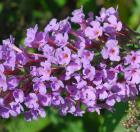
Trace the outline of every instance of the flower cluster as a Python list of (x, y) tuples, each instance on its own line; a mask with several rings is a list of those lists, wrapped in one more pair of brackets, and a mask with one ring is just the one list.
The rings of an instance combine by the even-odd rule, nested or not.
[[(126, 48), (122, 48), (121, 38), (128, 38), (133, 32), (126, 27), (119, 19), (117, 9), (112, 8), (106, 9), (102, 8), (99, 16), (94, 16), (91, 12), (87, 17), (83, 12), (83, 7), (72, 12), (72, 16), (60, 21), (54, 18), (49, 23), (45, 28), (44, 31), (39, 31), (37, 25), (33, 28), (28, 28), (25, 40), (25, 47), (18, 48), (15, 44), (14, 38), (10, 37), (9, 39), (3, 41), (0, 47), (0, 116), (4, 118), (8, 118), (11, 116), (15, 117), (23, 113), (27, 121), (38, 118), (39, 116), (44, 117), (46, 116), (45, 108), (52, 107), (60, 112), (61, 115), (65, 115), (69, 113), (75, 116), (82, 116), (87, 111), (100, 113), (100, 109), (107, 109), (112, 111), (116, 103), (131, 98), (135, 97), (138, 93), (140, 81), (140, 50), (129, 50), (126, 42), (125, 46)], [(33, 54), (30, 49), (35, 51)]]

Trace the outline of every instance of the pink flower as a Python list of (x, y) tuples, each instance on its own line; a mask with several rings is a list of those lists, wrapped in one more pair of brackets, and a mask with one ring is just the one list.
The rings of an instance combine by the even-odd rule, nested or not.
[(112, 16), (109, 16), (108, 20), (107, 18), (108, 22), (109, 23), (104, 23), (104, 28), (108, 27), (112, 27), (117, 31), (121, 31), (122, 27), (122, 23), (119, 21), (118, 21), (116, 16), (114, 15), (110, 15)]
[(82, 63), (85, 65), (90, 64), (90, 63), (93, 59), (94, 55), (94, 52), (83, 49), (81, 49), (81, 51), (80, 49), (78, 53), (81, 58)]
[(41, 74), (41, 79), (44, 80), (49, 80), (50, 79), (51, 71), (51, 63), (50, 63), (47, 61), (43, 62), (41, 62), (41, 66), (43, 67), (39, 67), (38, 69), (40, 76)]
[(85, 76), (82, 78), (90, 80), (91, 82), (94, 78), (95, 74), (95, 68), (94, 67), (90, 65), (86, 65), (83, 70), (83, 74)]
[(131, 65), (127, 67), (124, 72), (125, 72), (124, 75), (125, 75), (125, 79), (132, 82), (132, 83), (136, 83), (136, 84), (140, 83), (140, 66), (138, 65), (133, 66), (135, 65), (133, 65)]
[(96, 16), (96, 19), (99, 21), (104, 22), (106, 19), (107, 18), (111, 15), (116, 15), (117, 13), (117, 8), (116, 10), (112, 7), (108, 8), (109, 9), (102, 8), (100, 12), (100, 17)]
[(55, 55), (57, 59), (58, 64), (64, 65), (68, 65), (70, 63), (71, 57), (71, 52), (69, 48), (65, 47), (62, 49), (63, 48), (58, 48), (56, 51)]
[(61, 34), (63, 33), (57, 33), (55, 36), (55, 41), (58, 46), (65, 46), (68, 42), (67, 43), (68, 39), (68, 34), (67, 33)]
[(59, 26), (59, 22), (58, 24), (57, 19), (54, 18), (54, 20), (53, 18), (45, 28), (45, 32), (55, 31), (58, 30)]
[(73, 11), (72, 13), (73, 17), (71, 17), (71, 21), (75, 23), (82, 23), (85, 16), (83, 12), (83, 7), (81, 7), (81, 8)]
[(135, 51), (137, 52), (132, 51), (130, 54), (125, 57), (125, 63), (128, 64), (140, 64), (140, 51)]
[(102, 27), (101, 27), (99, 22), (97, 21), (93, 21), (89, 24), (92, 26), (88, 26), (85, 30), (85, 36), (89, 38), (90, 39), (97, 39), (100, 35), (101, 37), (103, 30), (102, 32)]
[(112, 40), (108, 40), (105, 46), (102, 50), (101, 53), (104, 59), (108, 59), (108, 58), (112, 61), (120, 61), (119, 50), (119, 48), (117, 44), (118, 44), (118, 41), (116, 40), (110, 39)]
[(25, 40), (25, 44), (30, 47), (32, 47), (31, 44), (35, 39), (36, 38), (36, 34), (38, 30), (38, 26), (36, 24), (34, 28), (31, 28), (27, 29), (27, 34)]

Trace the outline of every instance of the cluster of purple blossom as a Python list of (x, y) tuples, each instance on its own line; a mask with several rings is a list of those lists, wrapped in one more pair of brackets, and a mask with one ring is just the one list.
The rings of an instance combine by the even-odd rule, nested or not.
[[(44, 31), (39, 31), (37, 25), (33, 28), (27, 29), (27, 34), (25, 40), (25, 47), (16, 47), (13, 37), (3, 41), (0, 47), (0, 116), (4, 118), (8, 118), (11, 116), (15, 117), (23, 113), (28, 121), (39, 118), (39, 116), (44, 117), (46, 116), (45, 108), (52, 107), (58, 110), (63, 116), (69, 113), (75, 116), (82, 116), (86, 111), (91, 112), (95, 111), (99, 113), (101, 109), (113, 110), (114, 105), (118, 102), (134, 97), (138, 94), (140, 79), (140, 50), (134, 51), (125, 51), (127, 50), (122, 48), (118, 38), (122, 36), (126, 37), (129, 31), (122, 23), (119, 19), (117, 9), (112, 8), (106, 9), (102, 8), (98, 17), (91, 13), (86, 17), (81, 6), (81, 8), (72, 12), (72, 16), (58, 22), (56, 19), (52, 19), (46, 27)], [(78, 28), (73, 28), (71, 27), (76, 24)], [(30, 49), (35, 49), (33, 54)]]

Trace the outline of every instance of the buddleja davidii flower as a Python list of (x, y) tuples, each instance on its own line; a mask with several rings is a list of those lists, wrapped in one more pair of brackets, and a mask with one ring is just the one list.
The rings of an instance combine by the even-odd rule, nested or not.
[(61, 115), (67, 115), (69, 113), (74, 114), (76, 110), (75, 101), (70, 98), (66, 98), (64, 104), (60, 106), (59, 110)]
[(10, 116), (10, 110), (9, 109), (5, 107), (0, 105), (0, 116), (3, 118), (9, 118)]
[(47, 94), (43, 94), (37, 93), (39, 94), (31, 93), (29, 95), (25, 97), (25, 102), (24, 102), (26, 106), (29, 110), (24, 112), (25, 116), (25, 118), (27, 121), (31, 121), (32, 119), (37, 120), (39, 116), (43, 118), (46, 116), (46, 113), (44, 109), (42, 108), (45, 106), (50, 106), (51, 104), (51, 95)]
[(93, 51), (89, 51), (83, 48), (82, 48), (78, 50), (78, 54), (81, 59), (81, 61), (83, 64), (84, 65), (90, 64), (94, 57), (94, 52)]
[(116, 86), (117, 90), (118, 91), (114, 90), (116, 91), (115, 94), (117, 92), (118, 97), (120, 97), (120, 98), (119, 102), (125, 99), (126, 99), (137, 96), (138, 94), (138, 90), (137, 85), (133, 83), (130, 81), (123, 81), (125, 82), (120, 82), (116, 83), (117, 88)]
[(1, 63), (0, 65), (0, 87), (2, 91), (6, 91), (7, 89), (7, 78), (5, 74), (4, 73), (4, 67)]
[(90, 65), (86, 65), (85, 67), (84, 65), (83, 72), (83, 78), (86, 79), (90, 80), (91, 82), (94, 78), (95, 74), (95, 67), (94, 67)]
[(67, 85), (66, 88), (69, 95), (69, 97), (71, 97), (74, 101), (75, 99), (75, 101), (80, 99), (80, 90), (75, 87), (77, 86), (73, 85)]
[(80, 75), (82, 74), (74, 74), (73, 76), (76, 81), (76, 82), (71, 83), (76, 86), (77, 89), (81, 89), (86, 86), (87, 86), (87, 81), (82, 78), (84, 77)]
[(67, 18), (58, 22), (57, 19), (53, 18), (45, 28), (45, 30), (44, 28), (45, 33), (49, 33), (50, 34), (51, 32), (51, 36), (52, 35), (58, 32), (63, 33), (68, 33), (70, 31), (71, 27), (71, 25), (69, 21), (68, 22), (69, 18)]
[(27, 46), (32, 47), (31, 43), (35, 40), (36, 34), (38, 30), (38, 26), (37, 25), (33, 28), (31, 28), (27, 29), (27, 35), (25, 39), (25, 42)]
[(118, 18), (114, 15), (110, 15), (107, 19), (107, 23), (106, 21), (103, 26), (106, 32), (111, 32), (108, 30), (111, 30), (111, 28), (115, 30), (116, 31), (121, 31), (122, 27), (122, 24), (119, 20), (118, 22)]
[(57, 48), (55, 53), (55, 57), (58, 64), (63, 65), (68, 65), (70, 63), (71, 59), (71, 50), (69, 48), (65, 47), (63, 48)]
[(24, 114), (26, 121), (28, 121), (37, 120), (39, 116), (43, 118), (47, 117), (46, 116), (46, 113), (44, 109), (43, 108), (39, 108), (37, 109), (31, 109), (28, 111), (24, 112)]
[(41, 78), (43, 81), (51, 79), (50, 78), (52, 70), (51, 67), (51, 63), (50, 63), (47, 61), (43, 62), (41, 62), (41, 67), (36, 68), (38, 69), (39, 76), (41, 76)]
[(85, 15), (83, 12), (83, 7), (81, 7), (81, 8), (73, 11), (72, 13), (73, 17), (72, 15), (71, 20), (72, 22), (80, 24), (84, 21)]
[(120, 61), (121, 57), (120, 59), (119, 53), (120, 51), (119, 50), (118, 41), (116, 40), (111, 39), (107, 41), (104, 48), (102, 49), (101, 53), (104, 59), (110, 59), (112, 61)]
[(67, 18), (63, 20), (59, 22), (58, 23), (56, 19), (52, 19), (49, 24), (45, 27), (45, 34), (49, 35), (48, 36), (47, 41), (48, 39), (48, 43), (49, 43), (51, 39), (51, 43), (53, 40), (53, 44), (54, 42), (56, 46), (61, 47), (61, 46), (64, 47), (67, 43), (68, 45), (68, 41), (69, 37), (68, 34), (71, 28), (71, 26), (69, 22), (68, 23), (68, 18)]
[(3, 63), (3, 64), (7, 70), (8, 69), (14, 70), (15, 69), (16, 61), (16, 53), (14, 49), (14, 42), (10, 39), (12, 38), (4, 40), (3, 41), (3, 45), (1, 45), (0, 50), (0, 59)]
[(32, 109), (33, 108), (37, 109), (39, 106), (38, 102), (38, 98), (36, 94), (34, 93), (29, 93), (29, 95), (25, 97), (25, 101), (24, 104), (25, 104), (27, 108)]
[(54, 35), (55, 39), (54, 37), (54, 43), (55, 41), (56, 45), (64, 47), (62, 46), (65, 46), (67, 43), (68, 45), (68, 34), (66, 33), (62, 34), (64, 33), (58, 33)]
[(126, 67), (124, 71), (125, 79), (130, 81), (135, 84), (139, 84), (140, 82), (140, 65), (128, 65), (130, 66)]
[(27, 34), (26, 35), (25, 42), (24, 42), (26, 46), (31, 48), (34, 47), (32, 48), (37, 48), (41, 46), (42, 45), (43, 45), (47, 42), (46, 39), (46, 34), (44, 32), (40, 32), (38, 31), (38, 27), (36, 24), (34, 28), (31, 28), (27, 29)]
[(115, 30), (114, 31), (114, 32), (119, 31), (121, 31), (122, 27), (122, 23), (119, 19), (118, 17), (118, 13), (117, 8), (115, 11), (115, 9), (111, 7), (112, 8), (107, 9), (107, 10), (104, 8), (101, 9), (100, 16), (98, 17), (96, 17), (96, 19), (103, 23), (104, 32), (111, 33), (111, 31)]
[(59, 26), (59, 22), (58, 24), (57, 19), (53, 18), (45, 28), (45, 32), (55, 31), (58, 30)]
[(7, 81), (8, 90), (15, 90), (13, 89), (17, 88), (18, 84), (19, 86), (20, 80), (18, 77), (14, 76), (9, 76), (11, 77), (7, 77), (6, 81), (7, 79)]
[(55, 77), (51, 77), (50, 81), (52, 82), (50, 84), (51, 88), (52, 91), (57, 91), (61, 89), (62, 88), (64, 88), (64, 83), (60, 80)]
[(34, 92), (36, 92), (42, 94), (46, 94), (47, 91), (45, 83), (42, 81), (40, 81), (42, 80), (38, 78), (34, 78), (33, 81), (34, 82), (33, 87)]
[(94, 21), (90, 22), (90, 24), (87, 28), (86, 26), (85, 32), (85, 36), (92, 40), (97, 39), (102, 36), (103, 33), (103, 29), (98, 21)]
[(78, 71), (82, 68), (82, 64), (80, 59), (78, 55), (76, 54), (72, 54), (71, 58), (71, 62), (70, 62), (68, 66), (67, 64), (66, 71), (66, 75), (65, 73), (66, 77), (65, 78), (66, 80), (71, 78), (71, 75), (77, 71)]
[(84, 104), (88, 107), (93, 107), (96, 103), (96, 98), (95, 89), (91, 86), (87, 86), (87, 87), (82, 89), (81, 94), (81, 99)]
[(116, 15), (114, 16), (118, 17), (118, 12), (116, 8), (116, 10), (112, 7), (108, 8), (109, 9), (102, 8), (100, 12), (100, 16), (96, 16), (96, 19), (102, 22), (104, 22), (108, 16), (109, 17), (111, 15)]
[(131, 82), (135, 84), (139, 84), (140, 80), (140, 76), (139, 78), (140, 75), (140, 72), (139, 67), (140, 69), (140, 64), (139, 60), (140, 56), (139, 51), (133, 52), (135, 51), (131, 51), (129, 54), (124, 57), (124, 67), (125, 65), (124, 72), (124, 76), (126, 80)]
[[(15, 90), (7, 95), (6, 97), (1, 100), (0, 107), (1, 107), (0, 110), (0, 115), (4, 118), (9, 118), (11, 116), (15, 117), (20, 114), (24, 111), (24, 109), (21, 103), (23, 103), (24, 99), (24, 94), (22, 90), (18, 89)], [(11, 97), (8, 97), (9, 96)]]
[(135, 65), (140, 64), (140, 51), (139, 50), (135, 52), (133, 51), (131, 51), (130, 54), (129, 54), (126, 56), (124, 61), (126, 62), (124, 62), (126, 66), (128, 64)]
[(44, 44), (46, 45), (42, 46), (40, 50), (42, 51), (44, 56), (46, 57), (48, 62), (54, 63), (56, 59), (54, 58), (56, 49), (53, 47), (48, 45), (48, 44)]

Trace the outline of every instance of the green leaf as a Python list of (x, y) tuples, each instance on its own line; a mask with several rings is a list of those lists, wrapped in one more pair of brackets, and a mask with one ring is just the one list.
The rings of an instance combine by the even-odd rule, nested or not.
[(2, 12), (3, 8), (3, 4), (1, 2), (0, 4), (0, 14)]
[(61, 7), (65, 5), (67, 1), (68, 0), (55, 0), (55, 1), (58, 5), (59, 6)]
[(121, 122), (125, 117), (126, 113), (125, 112), (126, 107), (127, 109), (127, 104), (125, 103), (118, 103), (114, 112), (105, 111), (103, 118), (102, 124), (101, 124), (100, 128), (100, 132), (124, 132), (125, 130), (122, 125)]
[(66, 126), (63, 130), (62, 128), (62, 132), (84, 132), (82, 123), (79, 119), (79, 121), (71, 122), (67, 122), (70, 124), (67, 124), (67, 128)]
[(138, 26), (136, 32), (140, 33), (140, 26)]
[(24, 118), (12, 119), (6, 126), (8, 130), (8, 132), (38, 132), (44, 128), (48, 125), (49, 125), (50, 122), (49, 121), (47, 117), (46, 118), (38, 119), (40, 120), (28, 122), (23, 119)]

